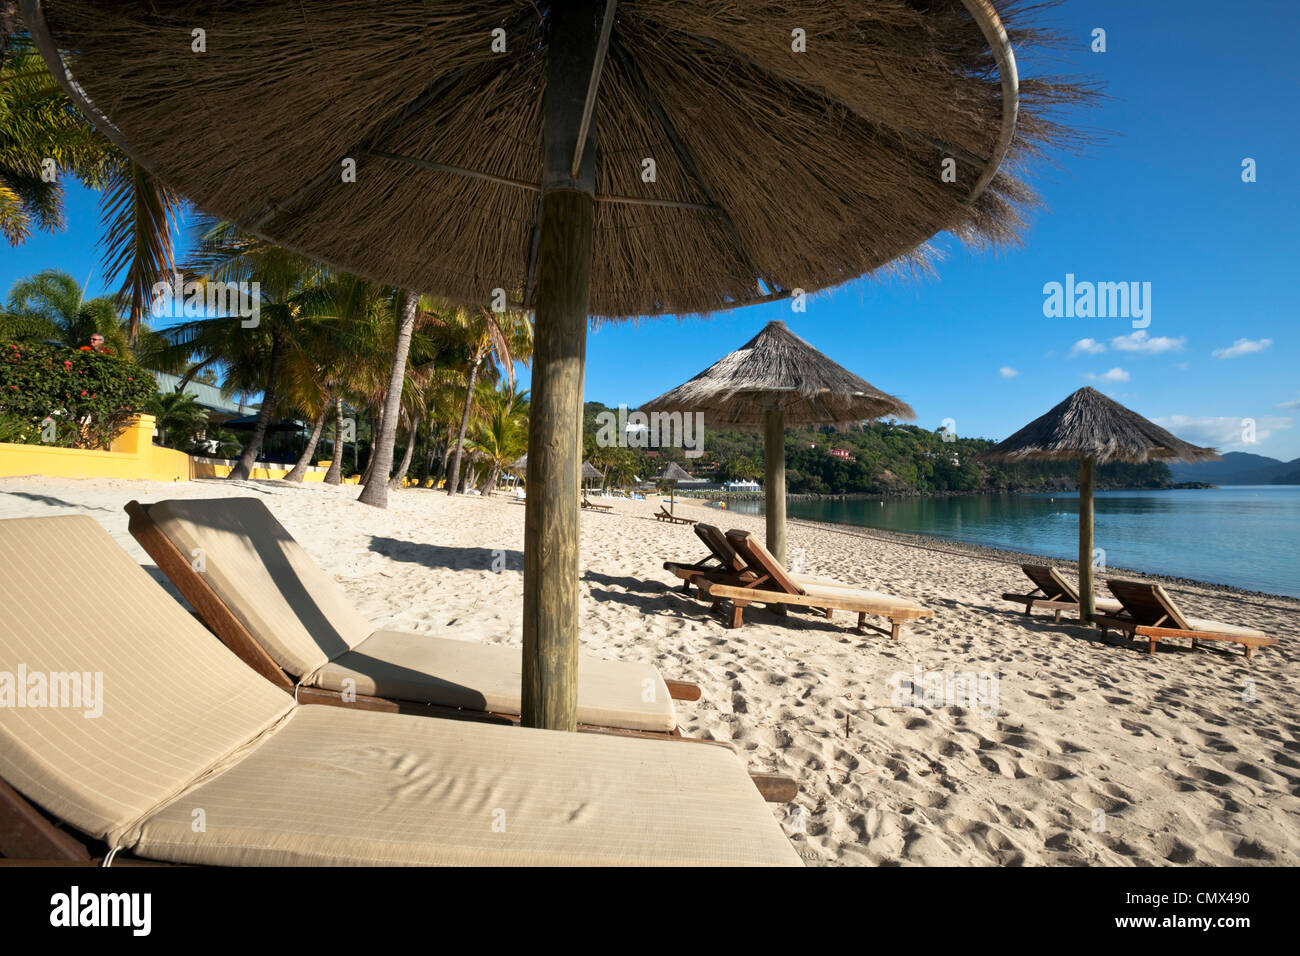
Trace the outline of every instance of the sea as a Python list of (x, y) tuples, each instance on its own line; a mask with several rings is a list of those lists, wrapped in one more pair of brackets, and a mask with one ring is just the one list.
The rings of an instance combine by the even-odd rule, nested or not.
[[(1266, 485), (1189, 489), (1100, 491), (1095, 494), (1095, 547), (1104, 549), (1106, 566), (1232, 586), (1300, 598), (1300, 485)], [(786, 513), (793, 518), (924, 535), (1063, 559), (1077, 559), (1078, 494), (1058, 493), (930, 497), (901, 499), (789, 500)], [(726, 508), (748, 514), (762, 513), (762, 501), (729, 501)]]

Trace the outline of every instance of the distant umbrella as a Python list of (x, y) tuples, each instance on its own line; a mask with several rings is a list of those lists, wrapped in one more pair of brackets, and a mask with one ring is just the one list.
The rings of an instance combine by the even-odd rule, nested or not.
[(592, 480), (601, 480), (605, 475), (587, 461), (582, 462), (581, 477), (583, 481)]
[(785, 562), (785, 498), (784, 433), (786, 425), (847, 424), (885, 416), (915, 418), (913, 410), (903, 401), (882, 391), (835, 362), (790, 331), (782, 321), (771, 321), (758, 335), (682, 385), (642, 405), (642, 412), (703, 413), (705, 427), (763, 428), (765, 437), (765, 503), (767, 547), (780, 561)]
[(1215, 449), (1192, 445), (1089, 386), (1076, 391), (1059, 404), (983, 454), (985, 460), (1015, 461), (1024, 459), (1081, 460), (1079, 496), (1079, 568), (1080, 621), (1088, 622), (1094, 612), (1093, 573), (1093, 500), (1094, 466), (1114, 461), (1141, 463), (1153, 460), (1195, 461), (1219, 458)]
[(507, 466), (508, 469), (526, 475), (528, 454), (524, 454)]
[(672, 493), (670, 499), (670, 513), (675, 513), (675, 498), (676, 482), (680, 480), (691, 480), (692, 476), (674, 462), (669, 462), (652, 480), (663, 482), (670, 482), (672, 486)]

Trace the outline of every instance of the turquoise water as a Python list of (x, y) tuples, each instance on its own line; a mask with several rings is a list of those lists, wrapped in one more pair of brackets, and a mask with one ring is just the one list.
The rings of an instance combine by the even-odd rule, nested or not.
[[(1300, 597), (1300, 486), (1232, 486), (1210, 489), (1098, 492), (1095, 498), (1095, 546), (1105, 549), (1107, 565)], [(889, 500), (848, 500), (788, 501), (789, 517), (922, 534), (988, 546), (1069, 559), (1077, 558), (1077, 493), (978, 496)], [(728, 502), (727, 508), (746, 513), (761, 513), (761, 502)]]

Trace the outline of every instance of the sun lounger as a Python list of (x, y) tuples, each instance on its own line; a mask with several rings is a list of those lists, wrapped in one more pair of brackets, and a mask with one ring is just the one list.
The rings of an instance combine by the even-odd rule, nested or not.
[[(377, 630), (356, 612), (339, 586), (324, 573), (257, 498), (167, 500), (150, 505), (129, 502), (130, 531), (214, 633), (260, 674), (307, 703), (339, 703), (382, 710), (519, 722), (522, 657), (519, 648), (391, 630)], [(578, 720), (584, 726), (629, 732), (679, 735), (672, 699), (699, 699), (698, 685), (665, 681), (654, 666), (584, 657), (580, 675)]]
[[(1059, 622), (1061, 613), (1066, 610), (1079, 611), (1079, 596), (1077, 591), (1053, 566), (1024, 564), (1020, 567), (1036, 586), (1035, 590), (1025, 595), (1008, 593), (1002, 595), (1002, 599), (1025, 605), (1025, 614), (1030, 614), (1035, 607), (1054, 611), (1054, 621)], [(1101, 613), (1117, 612), (1122, 608), (1118, 601), (1098, 597), (1094, 602), (1095, 610)]]
[(868, 614), (890, 618), (890, 636), (898, 640), (901, 626), (908, 621), (933, 616), (933, 611), (901, 598), (868, 590), (798, 581), (785, 569), (756, 537), (747, 532), (734, 530), (726, 532), (726, 538), (745, 562), (752, 579), (744, 581), (715, 581), (702, 576), (695, 580), (701, 597), (709, 598), (717, 609), (724, 600), (732, 602), (730, 615), (724, 619), (729, 627), (740, 627), (743, 623), (743, 609), (751, 603), (760, 603), (772, 606), (792, 606), (819, 609), (829, 621), (835, 610), (858, 612), (857, 630), (861, 631), (867, 628), (884, 631), (866, 623)]
[[(182, 608), (88, 516), (61, 516), (0, 521), (0, 670), (11, 695), (22, 689), (25, 703), (0, 707), (0, 853), (33, 861), (87, 864), (116, 858), (210, 865), (799, 865), (798, 857), (735, 754), (722, 748), (421, 718), (341, 708), (304, 706), (253, 672)], [(73, 699), (76, 677), (99, 690)]]
[(1109, 578), (1107, 585), (1122, 606), (1122, 612), (1094, 615), (1093, 620), (1104, 633), (1113, 628), (1132, 637), (1136, 635), (1148, 639), (1148, 654), (1154, 654), (1158, 643), (1163, 640), (1176, 639), (1227, 641), (1241, 644), (1249, 660), (1255, 648), (1275, 645), (1277, 640), (1256, 629), (1209, 620), (1186, 617), (1161, 585)]
[[(665, 561), (662, 567), (683, 580), (683, 591), (689, 595), (691, 586), (697, 577), (707, 577), (718, 583), (745, 583), (754, 577), (743, 560), (724, 534), (718, 527), (698, 521), (692, 528), (709, 551), (709, 557), (693, 564)], [(852, 587), (829, 577), (790, 572), (789, 577), (797, 583), (838, 587)]]
[(613, 510), (611, 505), (603, 505), (594, 503), (590, 501), (584, 496), (581, 500), (581, 508), (589, 510), (594, 510), (600, 512), (609, 512)]
[(654, 514), (657, 520), (678, 524), (695, 524), (697, 520), (674, 515), (670, 513), (661, 505), (660, 510)]

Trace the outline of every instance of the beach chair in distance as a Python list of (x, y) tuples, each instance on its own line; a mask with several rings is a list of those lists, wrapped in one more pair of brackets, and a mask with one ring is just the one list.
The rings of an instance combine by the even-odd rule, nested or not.
[[(1068, 610), (1079, 611), (1079, 596), (1077, 591), (1055, 567), (1044, 565), (1022, 564), (1021, 569), (1037, 587), (1028, 594), (1003, 593), (1002, 599), (1024, 605), (1024, 613), (1029, 615), (1034, 607), (1053, 611), (1055, 623), (1059, 623), (1061, 613)], [(1122, 608), (1118, 601), (1097, 597), (1094, 601), (1095, 611), (1105, 613), (1117, 612)]]
[[(48, 676), (60, 693), (22, 707), (0, 707), (0, 850), (7, 860), (92, 865), (98, 860), (167, 862), (203, 865), (798, 865), (798, 858), (733, 751), (593, 734), (573, 734), (301, 704), (245, 666), (86, 515), (0, 520), (0, 602), (23, 613), (0, 615), (0, 661)], [(90, 696), (69, 692), (71, 679), (100, 677), (96, 713)], [(91, 579), (102, 582), (109, 601), (69, 600)], [(494, 833), (487, 809), (501, 807), (510, 827)], [(205, 810), (210, 827), (193, 827), (197, 808)]]
[[(726, 538), (745, 562), (753, 579), (743, 582), (716, 582), (700, 576), (695, 582), (702, 598), (709, 598), (717, 609), (724, 600), (732, 602), (732, 611), (723, 621), (731, 628), (743, 626), (743, 609), (751, 603), (807, 608), (821, 611), (827, 620), (832, 620), (834, 611), (858, 612), (857, 630), (861, 632), (869, 628), (899, 639), (901, 626), (909, 621), (933, 616), (933, 611), (900, 597), (844, 586), (831, 586), (814, 582), (802, 583), (789, 573), (755, 536), (745, 531), (734, 530), (726, 532)], [(889, 631), (866, 622), (867, 615), (887, 617), (890, 621)]]
[(1108, 578), (1107, 585), (1122, 606), (1122, 612), (1094, 615), (1093, 621), (1105, 634), (1112, 628), (1131, 637), (1137, 636), (1147, 639), (1149, 654), (1155, 654), (1157, 645), (1161, 640), (1184, 639), (1210, 641), (1223, 641), (1242, 644), (1247, 659), (1252, 658), (1253, 649), (1275, 645), (1278, 640), (1257, 629), (1210, 620), (1186, 617), (1161, 585)]
[(588, 510), (593, 510), (598, 512), (607, 513), (613, 510), (612, 505), (605, 505), (597, 504), (588, 500), (585, 494), (581, 500), (581, 508)]
[(692, 525), (696, 523), (698, 519), (692, 519), (670, 513), (661, 505), (660, 510), (655, 513), (655, 518), (661, 521), (666, 521), (676, 524), (685, 524)]
[[(294, 689), (301, 702), (518, 724), (521, 653), (516, 648), (395, 631), (377, 631), (357, 613), (339, 587), (311, 559), (258, 498), (173, 500), (148, 505), (133, 501), (126, 505), (130, 532), (215, 634), (257, 672), (281, 688)], [(666, 679), (652, 666), (585, 658), (587, 693), (580, 684), (579, 721), (584, 729), (636, 735), (680, 737), (671, 700), (699, 700), (699, 685)], [(194, 554), (203, 554), (203, 571), (196, 570)], [(355, 700), (341, 700), (350, 688)]]

